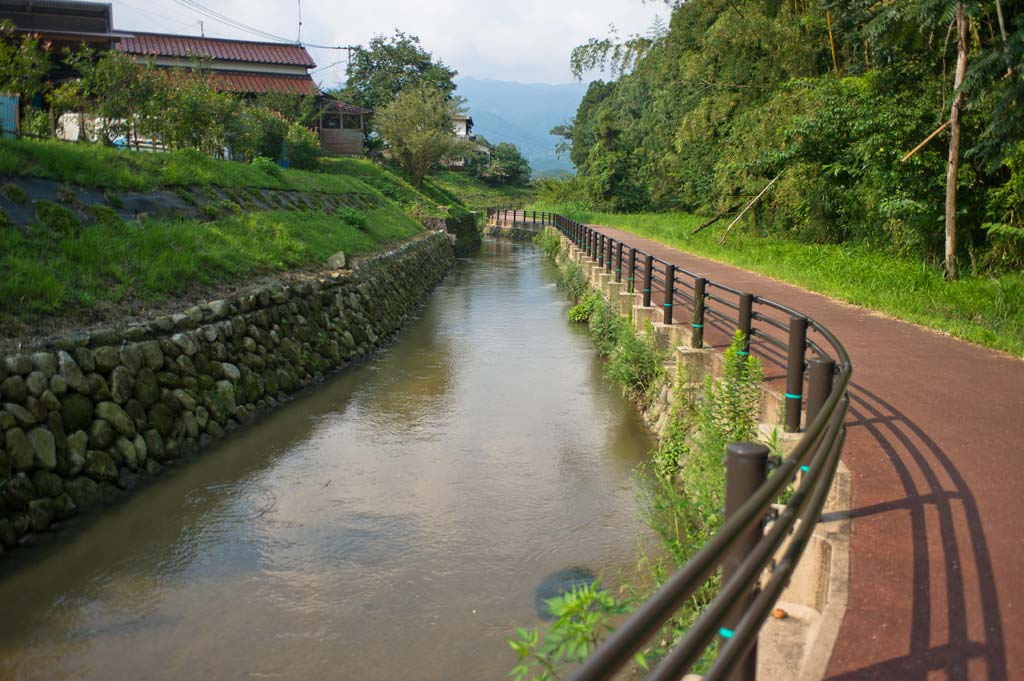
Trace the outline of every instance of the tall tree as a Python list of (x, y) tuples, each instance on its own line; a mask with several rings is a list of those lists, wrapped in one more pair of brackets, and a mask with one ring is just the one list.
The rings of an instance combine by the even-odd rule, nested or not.
[(963, 102), (962, 85), (967, 67), (967, 43), (968, 37), (966, 13), (963, 1), (958, 0), (956, 8), (957, 52), (957, 59), (954, 82), (954, 95), (950, 117), (950, 141), (947, 171), (945, 209), (945, 274), (947, 279), (952, 280), (957, 279), (956, 249), (957, 233), (957, 176), (960, 163), (961, 113)]
[(434, 61), (432, 55), (421, 47), (419, 37), (396, 30), (392, 36), (376, 35), (371, 39), (367, 47), (355, 50), (347, 69), (347, 82), (341, 96), (347, 101), (360, 106), (376, 110), (389, 104), (402, 92), (412, 87), (423, 85), (440, 92), (447, 98), (451, 98), (456, 86), (453, 81), (458, 72), (439, 61)]
[(447, 98), (444, 91), (427, 84), (418, 84), (405, 89), (390, 103), (380, 109), (377, 115), (377, 126), (380, 134), (388, 145), (393, 156), (410, 176), (414, 184), (418, 187), (431, 168), (445, 158), (456, 152), (457, 144), (452, 124), (452, 116), (455, 111), (455, 104)]

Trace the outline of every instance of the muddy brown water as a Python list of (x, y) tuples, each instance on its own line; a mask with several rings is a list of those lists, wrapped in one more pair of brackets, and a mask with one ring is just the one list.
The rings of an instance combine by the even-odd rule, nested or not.
[(622, 569), (629, 572), (646, 533), (634, 509), (638, 482), (632, 471), (653, 444), (634, 411), (605, 379), (588, 337), (565, 321), (565, 301), (553, 283), (551, 265), (531, 246), (488, 240), (481, 255), (461, 262), (387, 351), (329, 381), (63, 537), (16, 554), (0, 571), (0, 679), (503, 679), (515, 661), (506, 639), (516, 626), (539, 626), (535, 592), (548, 575), (569, 568), (589, 569), (615, 584)]

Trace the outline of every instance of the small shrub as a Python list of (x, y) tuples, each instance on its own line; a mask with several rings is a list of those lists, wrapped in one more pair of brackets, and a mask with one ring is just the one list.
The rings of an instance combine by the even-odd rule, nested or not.
[(220, 212), (217, 205), (217, 202), (212, 202), (204, 205), (199, 208), (199, 211), (201, 215), (209, 220), (217, 220), (220, 216)]
[(2, 210), (0, 210), (0, 229), (4, 229), (9, 228), (14, 226), (14, 224), (10, 217)]
[(275, 178), (279, 178), (283, 176), (283, 170), (273, 159), (263, 156), (258, 156), (252, 160), (251, 165), (271, 176)]
[(311, 170), (318, 168), (321, 153), (320, 140), (316, 133), (296, 123), (290, 123), (285, 139), (288, 159), (290, 167)]
[(594, 291), (585, 296), (575, 305), (568, 311), (568, 317), (570, 321), (578, 323), (589, 323), (591, 317), (596, 303), (600, 298), (600, 294)]
[(80, 228), (80, 223), (77, 217), (67, 208), (51, 201), (39, 200), (35, 204), (37, 221), (48, 228), (52, 232), (59, 235), (68, 236), (76, 234)]
[(117, 195), (109, 191), (104, 193), (104, 197), (108, 205), (113, 208), (118, 210), (124, 208), (124, 203), (122, 199)]
[(590, 291), (589, 282), (582, 267), (578, 262), (572, 261), (565, 261), (559, 269), (557, 281), (558, 286), (563, 289), (571, 299), (578, 302), (588, 295)]
[(533, 237), (533, 243), (541, 248), (549, 257), (556, 258), (560, 252), (562, 247), (560, 233), (555, 229), (551, 227), (547, 227)]
[(610, 356), (617, 346), (620, 338), (625, 330), (626, 321), (603, 299), (598, 299), (594, 304), (589, 323), (591, 337), (599, 354), (604, 357)]
[(62, 204), (69, 205), (73, 205), (79, 200), (74, 190), (66, 185), (62, 185), (58, 187), (57, 192), (58, 199)]
[(628, 397), (645, 407), (650, 404), (663, 384), (666, 375), (664, 365), (666, 354), (658, 345), (652, 324), (648, 322), (645, 332), (642, 336), (636, 335), (628, 325), (622, 325), (617, 332), (617, 343), (609, 355), (607, 375), (621, 384)]
[(359, 211), (349, 208), (341, 208), (335, 213), (343, 223), (362, 231), (368, 230), (368, 223), (366, 215)]
[(111, 208), (101, 204), (88, 207), (88, 212), (96, 223), (111, 226), (118, 226), (123, 224), (123, 221), (117, 213)]
[(21, 186), (11, 183), (5, 183), (0, 189), (0, 193), (9, 201), (16, 204), (25, 204), (28, 200), (27, 192)]

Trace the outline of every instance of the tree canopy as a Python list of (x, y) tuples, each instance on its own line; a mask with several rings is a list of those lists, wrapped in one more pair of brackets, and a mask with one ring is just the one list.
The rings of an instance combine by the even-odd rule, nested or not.
[[(950, 131), (948, 126), (907, 159), (907, 154), (950, 118), (957, 53), (957, 0), (831, 0), (823, 5), (795, 0), (691, 0), (674, 6), (668, 31), (656, 26), (650, 35), (594, 40), (574, 51), (572, 67), (580, 72), (600, 66), (623, 73), (614, 81), (592, 83), (572, 122), (553, 131), (565, 138), (578, 173), (572, 190), (597, 207), (615, 210), (683, 210), (712, 214), (737, 210), (781, 172), (781, 178), (749, 215), (758, 229), (816, 242), (857, 242), (938, 262), (943, 256), (943, 224)], [(1024, 265), (1024, 196), (1020, 174), (1024, 165), (1024, 2), (963, 0), (968, 68), (962, 86), (962, 161), (954, 177), (960, 196), (956, 211), (960, 235), (955, 256), (979, 269)]]
[(432, 55), (420, 46), (419, 37), (396, 30), (392, 36), (374, 35), (367, 47), (354, 50), (347, 69), (347, 82), (342, 94), (345, 100), (356, 105), (376, 110), (388, 105), (402, 92), (412, 87), (423, 85), (443, 93), (446, 98), (451, 98), (456, 86), (453, 81), (458, 72), (439, 61), (434, 61)]
[(457, 144), (452, 124), (452, 116), (455, 110), (455, 103), (446, 98), (444, 91), (424, 82), (406, 88), (391, 102), (377, 112), (377, 126), (380, 134), (387, 143), (393, 156), (410, 176), (417, 188), (429, 171), (440, 161), (456, 152)]

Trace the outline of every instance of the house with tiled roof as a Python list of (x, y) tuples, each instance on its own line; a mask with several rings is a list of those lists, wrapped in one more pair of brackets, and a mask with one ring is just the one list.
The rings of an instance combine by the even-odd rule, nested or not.
[(370, 110), (343, 103), (323, 94), (308, 72), (316, 65), (306, 49), (299, 44), (248, 41), (165, 34), (136, 32), (116, 43), (116, 48), (141, 63), (149, 62), (158, 68), (203, 69), (211, 83), (218, 89), (243, 95), (274, 93), (314, 96), (319, 98), (322, 112), (318, 124), (323, 149), (326, 154), (362, 154), (365, 116)]

